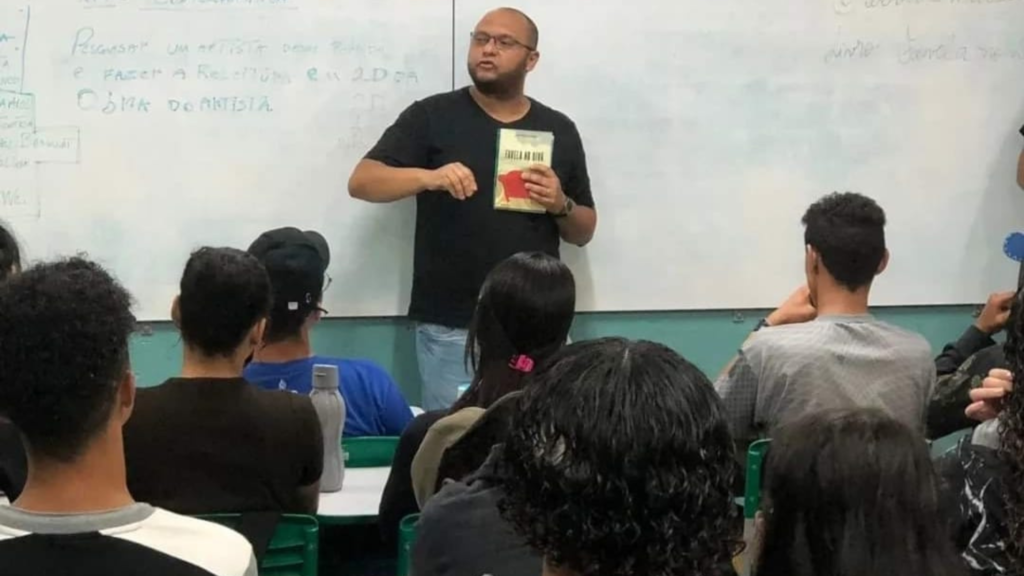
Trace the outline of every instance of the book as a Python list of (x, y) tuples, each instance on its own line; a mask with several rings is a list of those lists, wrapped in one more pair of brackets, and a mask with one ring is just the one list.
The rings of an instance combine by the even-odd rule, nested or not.
[(548, 132), (507, 129), (499, 129), (496, 161), (496, 180), (494, 186), (494, 209), (536, 213), (546, 213), (545, 208), (531, 199), (522, 176), (524, 171), (535, 165), (551, 166), (554, 140), (554, 133)]

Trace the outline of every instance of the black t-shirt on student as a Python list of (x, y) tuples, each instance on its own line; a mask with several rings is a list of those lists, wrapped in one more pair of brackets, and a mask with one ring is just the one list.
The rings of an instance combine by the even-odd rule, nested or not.
[(558, 257), (560, 239), (556, 221), (550, 215), (494, 210), (495, 161), (499, 128), (553, 132), (554, 136), (552, 166), (561, 181), (564, 192), (580, 206), (594, 206), (581, 138), (574, 124), (568, 117), (532, 99), (530, 111), (521, 120), (503, 124), (485, 113), (466, 88), (417, 101), (403, 112), (366, 157), (393, 167), (435, 169), (459, 161), (475, 175), (477, 193), (468, 200), (460, 201), (443, 192), (428, 192), (418, 195), (413, 286), (409, 315), (413, 320), (459, 328), (468, 326), (483, 279), (497, 263), (520, 251), (539, 251)]
[(175, 378), (155, 388), (139, 389), (133, 414), (124, 429), (128, 484), (134, 499), (181, 514), (197, 514), (260, 511), (279, 511), (287, 513), (306, 513), (298, 496), (298, 489), (319, 481), (323, 466), (323, 440), (318, 418), (308, 397), (282, 391), (266, 391), (241, 379), (193, 379)]

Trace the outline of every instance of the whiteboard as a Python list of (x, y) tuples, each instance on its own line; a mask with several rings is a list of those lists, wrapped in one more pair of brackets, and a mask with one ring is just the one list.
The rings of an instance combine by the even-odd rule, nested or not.
[(349, 199), (346, 184), (352, 168), (403, 108), (415, 99), (452, 88), (451, 1), (343, 0), (5, 0), (0, 7), (0, 90), (0, 161), (0, 217), (14, 226), (31, 259), (84, 252), (110, 267), (135, 296), (140, 319), (166, 319), (189, 251), (206, 244), (246, 248), (263, 230), (288, 225), (322, 230), (334, 252), (325, 307), (336, 315), (395, 314), (407, 306), (411, 269), (414, 205), (374, 206)]
[[(1024, 1), (982, 2), (962, 0), (684, 0), (589, 1), (582, 12), (578, 0), (522, 0), (516, 5), (532, 16), (540, 27), (540, 62), (528, 81), (528, 93), (572, 117), (583, 135), (599, 214), (597, 236), (585, 250), (565, 253), (582, 282), (581, 308), (593, 310), (639, 310), (774, 307), (803, 280), (803, 230), (799, 220), (810, 203), (827, 192), (853, 190), (875, 197), (888, 214), (887, 238), (892, 257), (889, 269), (877, 280), (873, 303), (891, 305), (978, 303), (992, 290), (1014, 288), (1018, 268), (1001, 254), (1003, 238), (1024, 228), (1024, 193), (1014, 184), (1024, 112)], [(456, 5), (457, 55), (467, 50), (469, 32), (492, 2), (461, 0)]]
[[(811, 201), (831, 190), (855, 190), (873, 196), (886, 208), (892, 264), (876, 285), (877, 304), (938, 304), (978, 302), (990, 291), (1013, 286), (1017, 268), (999, 253), (1003, 237), (1024, 227), (1024, 195), (1013, 183), (1024, 113), (1024, 1), (912, 0), (638, 0), (627, 4), (592, 0), (582, 12), (578, 0), (522, 0), (520, 4), (540, 25), (542, 61), (528, 80), (528, 93), (574, 118), (584, 138), (601, 223), (589, 247), (564, 251), (580, 282), (580, 310), (647, 310), (762, 307), (774, 305), (803, 279), (802, 214)], [(139, 318), (165, 320), (187, 255), (201, 245), (247, 246), (261, 231), (286, 224), (323, 231), (334, 252), (325, 306), (335, 316), (404, 315), (411, 283), (414, 201), (372, 206), (348, 198), (345, 184), (353, 166), (408, 103), (468, 83), (464, 64), (470, 29), (493, 4), (479, 0), (236, 0), (13, 0), (0, 6), (0, 218), (13, 224), (31, 260), (84, 252), (110, 267), (136, 297)]]

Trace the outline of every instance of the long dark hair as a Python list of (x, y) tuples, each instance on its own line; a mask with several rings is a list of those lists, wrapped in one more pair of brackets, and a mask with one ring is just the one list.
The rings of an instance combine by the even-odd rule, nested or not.
[(472, 366), (474, 374), (470, 387), (452, 407), (452, 412), (471, 406), (486, 408), (508, 393), (521, 389), (525, 371), (515, 369), (510, 365), (517, 356), (526, 356), (537, 365), (565, 344), (574, 316), (575, 306), (575, 280), (569, 268), (559, 260), (543, 253), (517, 253), (496, 266), (485, 279), (469, 330), (465, 361)]
[(20, 272), (22, 266), (21, 261), (21, 254), (18, 243), (9, 229), (0, 222), (0, 281), (4, 280), (12, 273)]
[(962, 565), (953, 548), (940, 503), (940, 486), (923, 437), (877, 409), (821, 411), (782, 427), (774, 436), (765, 465), (765, 523), (757, 576), (867, 576), (884, 575), (945, 576), (962, 574)]
[(1024, 483), (1024, 410), (1024, 290), (1018, 292), (1013, 306), (1007, 331), (1007, 339), (1004, 349), (1006, 360), (1013, 377), (1014, 394), (1008, 394), (1000, 420), (1000, 455), (1007, 467), (1008, 477), (1003, 483), (1007, 508), (1007, 527), (1009, 531), (1009, 538), (1007, 542), (1007, 553), (1015, 566), (1024, 566)]

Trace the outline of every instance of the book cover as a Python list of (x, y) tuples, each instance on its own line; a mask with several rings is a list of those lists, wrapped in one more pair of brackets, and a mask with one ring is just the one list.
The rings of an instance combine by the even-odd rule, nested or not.
[(554, 134), (550, 132), (532, 131), (508, 129), (499, 129), (496, 163), (496, 179), (494, 187), (494, 209), (536, 213), (547, 212), (541, 205), (531, 200), (522, 177), (525, 170), (534, 165), (540, 164), (550, 167), (553, 152)]

